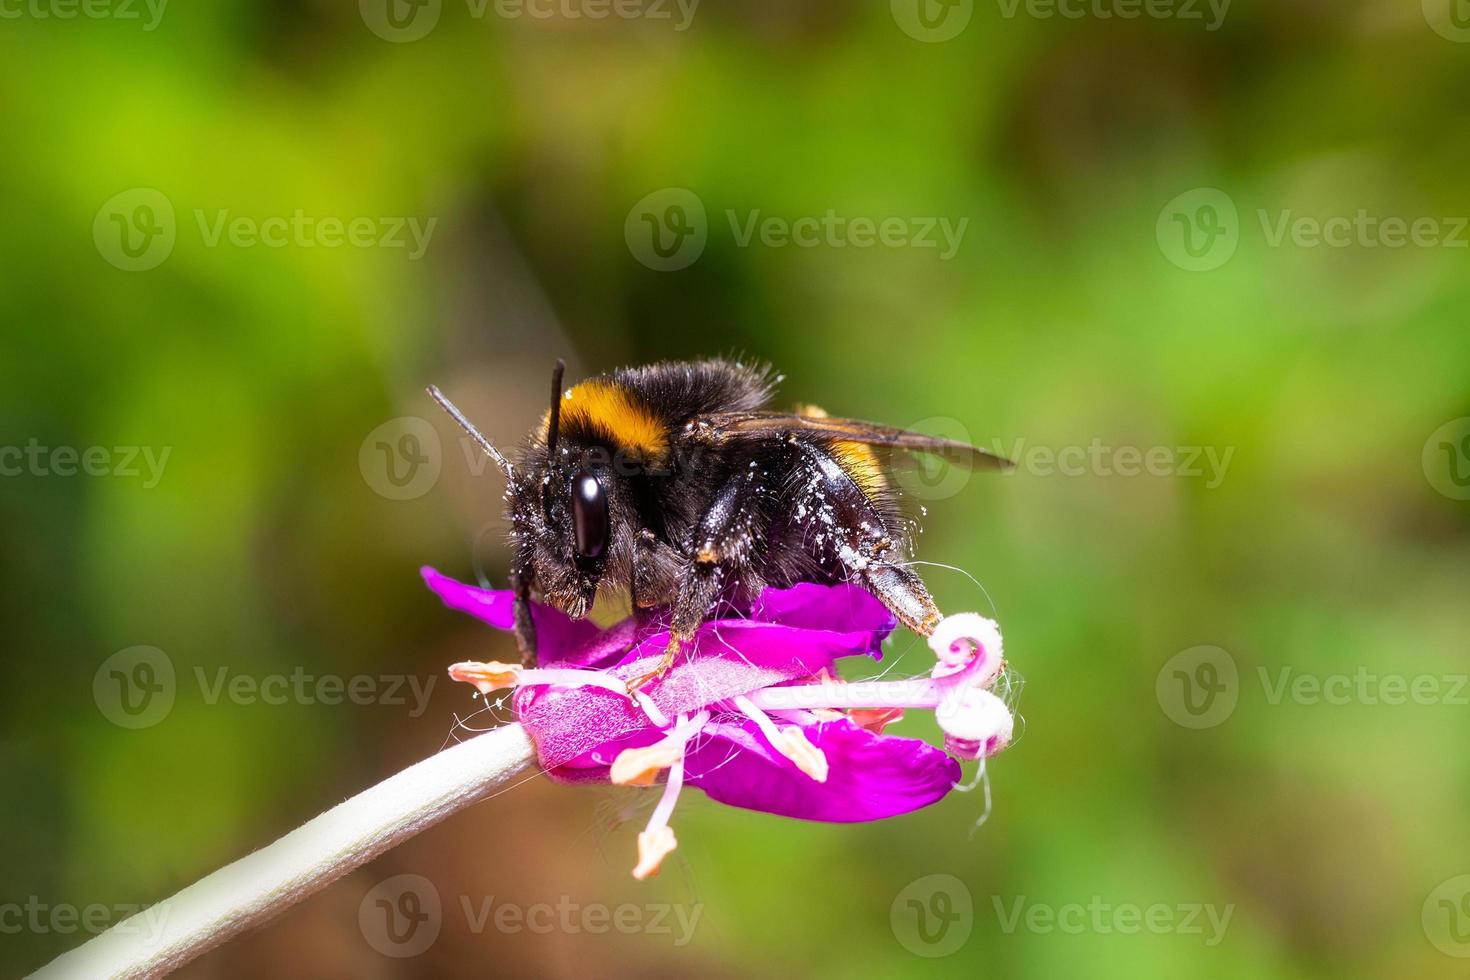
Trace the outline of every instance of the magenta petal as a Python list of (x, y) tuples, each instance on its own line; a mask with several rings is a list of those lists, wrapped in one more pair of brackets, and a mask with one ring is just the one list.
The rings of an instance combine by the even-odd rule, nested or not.
[[(514, 621), (514, 594), (509, 590), (489, 590), (459, 582), (425, 566), (420, 571), (426, 584), (448, 607), (468, 614), (500, 630), (512, 630)], [(538, 634), (538, 645), (562, 655), (583, 650), (596, 641), (601, 631), (591, 620), (573, 620), (554, 608), (538, 603), (532, 603), (532, 618)]]
[(808, 739), (828, 757), (829, 771), (827, 782), (819, 784), (772, 750), (750, 719), (712, 723), (692, 745), (686, 757), (686, 780), (720, 803), (779, 815), (827, 822), (859, 822), (886, 818), (920, 809), (942, 799), (961, 778), (960, 765), (942, 751), (918, 739), (875, 734), (844, 719), (803, 726)]
[[(831, 667), (837, 658), (867, 653), (871, 645), (870, 634), (798, 629), (746, 620), (707, 623), (697, 634), (693, 652), (685, 651), (664, 677), (643, 689), (666, 716), (672, 718), (763, 687), (805, 679)], [(536, 686), (520, 689), (514, 701), (517, 716), (536, 744), (543, 766), (562, 766), (594, 752), (616, 752), (609, 744), (650, 725), (645, 713), (623, 695), (600, 688), (551, 688)], [(643, 636), (618, 666), (606, 672), (626, 681), (650, 670), (659, 662), (668, 634), (659, 632)]]
[[(714, 799), (734, 806), (805, 819), (838, 822), (875, 820), (916, 810), (942, 798), (960, 778), (959, 764), (942, 751), (916, 739), (876, 735), (844, 719), (803, 727), (810, 741), (828, 757), (829, 773), (826, 783), (817, 783), (769, 746), (752, 721), (730, 712), (729, 698), (765, 687), (808, 680), (846, 656), (880, 656), (880, 646), (896, 622), (879, 602), (857, 587), (801, 584), (789, 589), (766, 589), (742, 618), (723, 618), (706, 623), (666, 675), (643, 690), (669, 719), (710, 707), (718, 715), (688, 747), (686, 780)], [(515, 692), (515, 713), (533, 739), (542, 765), (560, 779), (603, 782), (618, 751), (663, 737), (642, 709), (622, 694), (599, 687), (528, 686)], [(652, 669), (663, 653), (669, 634), (658, 620), (639, 628), (630, 618), (603, 632), (588, 620), (573, 621), (555, 609), (532, 603), (542, 666), (591, 668), (626, 681)], [(513, 594), (461, 584), (425, 567), (424, 580), (445, 603), (504, 631), (513, 628)]]
[(804, 629), (828, 630), (838, 623), (842, 630), (850, 632), (866, 631), (874, 635), (875, 647), (896, 627), (897, 621), (890, 611), (868, 592), (860, 587), (849, 585), (825, 586), (809, 583), (799, 583), (787, 589), (764, 589), (754, 604), (751, 615), (756, 619)]

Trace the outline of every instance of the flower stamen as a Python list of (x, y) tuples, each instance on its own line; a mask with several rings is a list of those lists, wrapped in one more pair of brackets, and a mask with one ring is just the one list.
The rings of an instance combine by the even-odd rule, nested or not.
[(682, 760), (688, 742), (710, 719), (709, 711), (702, 711), (690, 718), (681, 716), (679, 722), (669, 734), (659, 741), (647, 746), (625, 749), (618, 754), (610, 768), (610, 781), (616, 785), (652, 786), (660, 770), (670, 768), (677, 761)]
[(645, 787), (653, 785), (659, 772), (670, 767), (683, 758), (683, 747), (671, 745), (666, 739), (650, 746), (626, 749), (619, 753), (610, 768), (610, 780), (613, 784)]
[(747, 696), (741, 695), (734, 698), (734, 705), (755, 723), (771, 747), (788, 759), (801, 771), (819, 783), (825, 783), (829, 773), (828, 761), (821, 750), (812, 745), (802, 729), (794, 725), (780, 730), (771, 718)]
[[(635, 878), (641, 880), (657, 873), (663, 859), (677, 847), (677, 841), (669, 823), (683, 783), (684, 773), (684, 749), (687, 743), (709, 720), (709, 712), (703, 711), (691, 718), (680, 714), (676, 728), (659, 744), (672, 743), (677, 745), (677, 754), (671, 761), (664, 791), (645, 830), (638, 835), (639, 860), (632, 873)], [(614, 763), (615, 768), (629, 752), (641, 751), (636, 749), (623, 751)]]
[(518, 685), (522, 670), (520, 665), (507, 664), (499, 662), (462, 662), (451, 665), (447, 670), (452, 680), (473, 684), (482, 695)]
[[(448, 671), (452, 679), (473, 684), (483, 695), (509, 687), (552, 686), (568, 688), (595, 687), (626, 695), (626, 683), (602, 671), (564, 668), (529, 668), (497, 662), (462, 662), (451, 666)], [(668, 718), (646, 694), (635, 692), (633, 698), (656, 728), (666, 728), (670, 725)]]
[(848, 712), (848, 718), (860, 727), (877, 734), (881, 735), (887, 725), (903, 720), (904, 710), (900, 707), (888, 707), (886, 708), (855, 708)]

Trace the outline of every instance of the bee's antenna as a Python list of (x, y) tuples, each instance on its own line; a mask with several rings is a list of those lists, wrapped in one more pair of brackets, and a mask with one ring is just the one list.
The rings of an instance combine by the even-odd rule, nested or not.
[(444, 396), (436, 386), (431, 385), (426, 389), (429, 396), (454, 419), (457, 423), (495, 463), (509, 481), (514, 481), (515, 475), (513, 466), (463, 414), (457, 407)]
[(563, 360), (558, 359), (553, 370), (551, 392), (551, 401), (547, 434), (548, 458), (554, 458), (555, 451), (559, 433), (560, 404), (562, 399), (563, 381), (565, 365)]

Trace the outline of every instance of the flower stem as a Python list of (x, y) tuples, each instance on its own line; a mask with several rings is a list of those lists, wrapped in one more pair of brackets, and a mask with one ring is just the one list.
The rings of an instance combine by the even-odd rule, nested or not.
[(535, 753), (520, 724), (510, 724), (459, 743), (394, 775), (315, 818), (275, 842), (215, 872), (155, 906), (120, 923), (44, 967), (35, 977), (150, 977), (169, 973), (236, 935), (261, 924), (349, 872), (454, 813), (491, 795), (531, 765)]

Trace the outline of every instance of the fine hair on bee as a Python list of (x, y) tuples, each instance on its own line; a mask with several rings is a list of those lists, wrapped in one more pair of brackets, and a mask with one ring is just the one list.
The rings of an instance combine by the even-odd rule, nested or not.
[(533, 597), (577, 619), (587, 614), (601, 589), (626, 591), (636, 611), (668, 607), (670, 638), (661, 664), (629, 685), (632, 690), (661, 677), (720, 601), (755, 598), (764, 586), (785, 587), (801, 582), (850, 582), (872, 593), (907, 627), (927, 637), (941, 617), (924, 583), (908, 561), (913, 530), (902, 514), (890, 471), (909, 454), (924, 453), (979, 470), (1009, 467), (1009, 462), (966, 443), (832, 415), (810, 405), (786, 412), (768, 409), (776, 379), (768, 366), (721, 358), (627, 367), (563, 388), (564, 364), (559, 360), (553, 372), (550, 408), (526, 436), (513, 462), (495, 448), (436, 387), (428, 393), (494, 462), (506, 479), (516, 637), (524, 663), (535, 663), (536, 635), (530, 607)]

